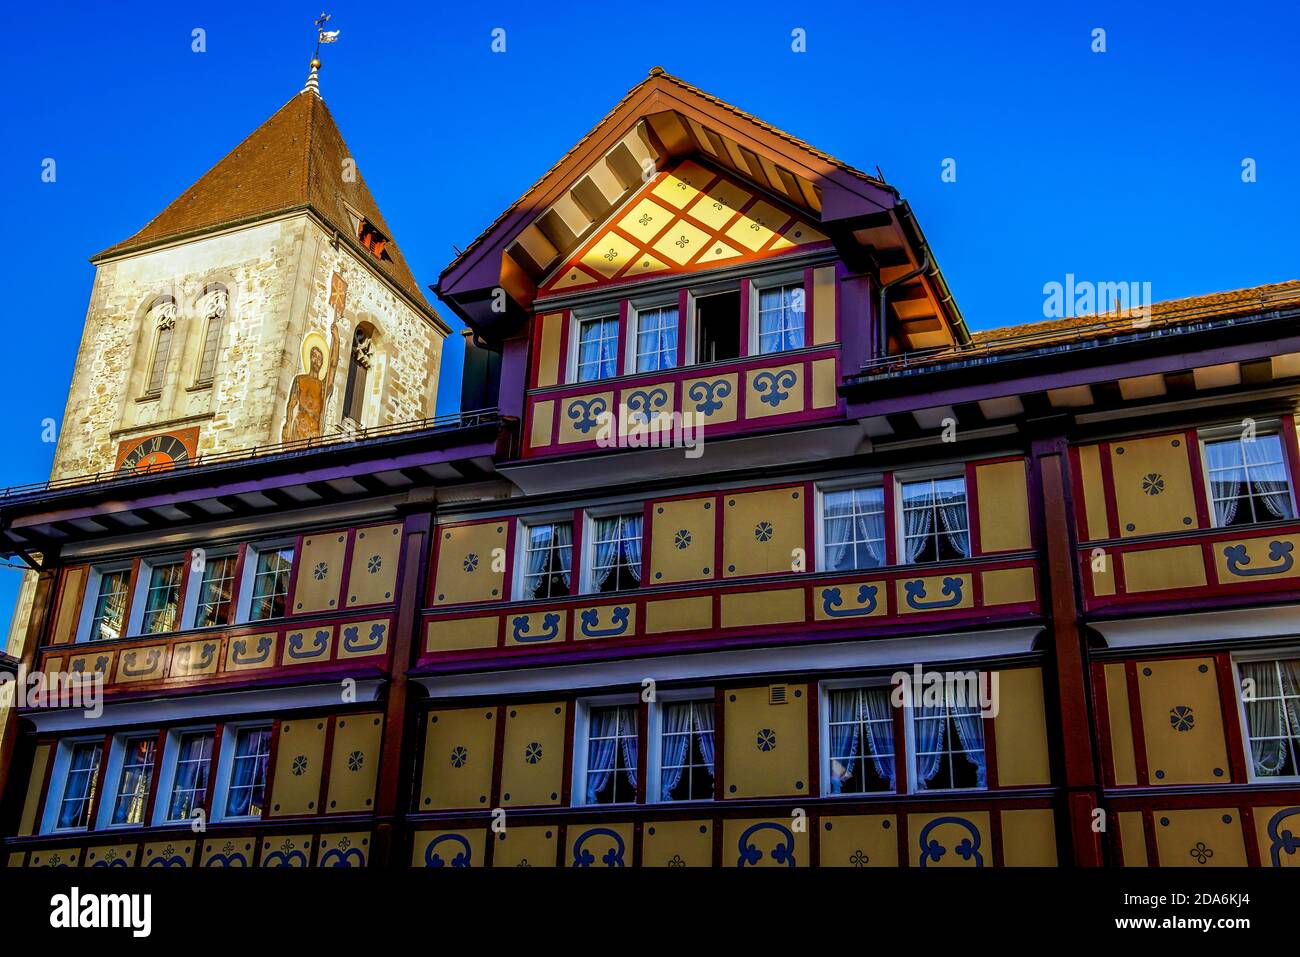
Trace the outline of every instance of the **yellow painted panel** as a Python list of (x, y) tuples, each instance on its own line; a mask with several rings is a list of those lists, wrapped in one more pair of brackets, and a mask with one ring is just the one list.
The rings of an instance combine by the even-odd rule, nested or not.
[(347, 532), (343, 531), (315, 533), (302, 539), (301, 555), (297, 557), (297, 570), (293, 608), (295, 614), (311, 613), (337, 609), (347, 541)]
[(388, 649), (391, 621), (385, 618), (344, 625), (340, 626), (340, 634), (336, 659), (341, 660), (383, 655)]
[(706, 629), (712, 627), (712, 599), (708, 597), (697, 597), (647, 602), (645, 610), (646, 619), (645, 634), (659, 634)]
[(1151, 865), (1148, 860), (1143, 815), (1141, 811), (1117, 812), (1117, 815), (1124, 867), (1147, 867)]
[(651, 248), (662, 257), (680, 266), (684, 265), (698, 253), (707, 247), (711, 239), (709, 234), (680, 218), (672, 226)]
[(253, 866), (256, 845), (254, 837), (246, 836), (232, 837), (209, 840), (203, 844), (199, 866), (204, 867), (231, 868), (247, 868)]
[(1002, 823), (1003, 865), (1009, 867), (1053, 867), (1058, 865), (1055, 830), (1055, 819), (1052, 809), (1020, 809), (1016, 810), (1003, 810), (1001, 818)]
[(568, 268), (564, 273), (550, 283), (550, 290), (559, 290), (567, 288), (588, 285), (596, 282), (597, 280), (579, 268)]
[(724, 531), (723, 574), (727, 578), (776, 573), (788, 574), (800, 567), (807, 568), (804, 488), (799, 486), (755, 492), (727, 494), (723, 499)]
[(746, 395), (745, 414), (747, 420), (804, 411), (804, 376), (806, 372), (802, 362), (746, 372)]
[(196, 845), (193, 840), (171, 839), (144, 844), (139, 866), (150, 867), (193, 867), (193, 857)]
[(1206, 577), (1202, 549), (1197, 545), (1150, 549), (1121, 554), (1126, 590), (1130, 593), (1206, 586)]
[(835, 358), (819, 359), (811, 363), (812, 383), (812, 408), (827, 408), (835, 406), (838, 400), (837, 390), (836, 363)]
[(668, 382), (632, 389), (622, 390), (619, 395), (619, 434), (632, 437), (631, 447), (635, 447), (638, 442), (649, 444), (656, 441), (668, 445), (675, 408), (673, 383)]
[(1205, 809), (1157, 810), (1153, 813), (1159, 866), (1164, 867), (1245, 867), (1247, 863), (1243, 833), (1238, 808)]
[(914, 613), (935, 610), (963, 609), (973, 607), (972, 575), (967, 574), (929, 576), (913, 579), (900, 579), (895, 582), (897, 608), (900, 613)]
[[(807, 795), (809, 767), (808, 742), (808, 700), (806, 685), (783, 685), (733, 689), (723, 693), (725, 752), (723, 792), (725, 798), (746, 798), (787, 795)], [(783, 699), (784, 703), (773, 704), (769, 701)]]
[(326, 813), (340, 813), (364, 811), (373, 808), (376, 778), (380, 757), (382, 734), (382, 715), (377, 713), (341, 715), (335, 719), (335, 723), (326, 808)]
[(282, 665), (289, 666), (319, 664), (330, 660), (332, 643), (334, 635), (334, 626), (313, 626), (286, 632)]
[(744, 627), (757, 625), (802, 622), (805, 616), (803, 588), (787, 589), (767, 589), (721, 595), (720, 601), (720, 620), (722, 628)]
[(722, 241), (714, 239), (694, 263), (697, 267), (706, 264), (721, 261), (738, 257), (742, 255), (741, 251)]
[(820, 822), (819, 867), (898, 867), (897, 818), (893, 815), (848, 816), (823, 817)]
[(715, 551), (716, 501), (713, 496), (655, 503), (652, 509), (651, 526), (650, 583), (656, 585), (703, 580), (715, 576)]
[(555, 402), (551, 400), (533, 401), (533, 414), (529, 438), (530, 446), (534, 448), (549, 446), (552, 442)]
[(507, 615), (505, 636), (507, 646), (552, 643), (560, 643), (566, 640), (567, 632), (567, 612), (562, 610), (520, 614)]
[[(67, 659), (67, 671), (71, 673), (92, 674), (96, 672), (104, 675), (106, 680), (112, 672), (112, 665), (116, 652), (110, 649), (99, 649), (91, 653), (79, 655), (69, 655)], [(47, 659), (46, 674), (62, 671), (63, 658)], [(173, 674), (175, 674), (175, 663), (173, 663)]]
[(832, 265), (813, 269), (813, 305), (812, 344), (819, 345), (834, 342), (836, 338), (836, 270)]
[(619, 228), (643, 244), (648, 243), (674, 219), (674, 214), (658, 203), (648, 197), (643, 197), (617, 223)]
[(752, 251), (757, 251), (772, 238), (775, 232), (785, 226), (791, 219), (789, 214), (764, 201), (759, 201), (749, 208), (726, 231), (724, 235)]
[(486, 808), (490, 800), (497, 720), (497, 708), (491, 706), (434, 711), (427, 717), (421, 793), (419, 807), (420, 811), (462, 808)]
[(614, 402), (613, 393), (608, 391), (566, 398), (559, 403), (559, 413), (560, 421), (557, 440), (560, 444), (597, 441), (612, 438), (614, 434)]
[(729, 819), (724, 822), (721, 861), (722, 867), (810, 867), (807, 830), (794, 831), (790, 817), (773, 817), (766, 819)]
[(114, 682), (119, 683), (140, 682), (161, 679), (166, 674), (168, 649), (166, 645), (142, 647), (122, 651), (119, 657)]
[(631, 603), (622, 603), (574, 608), (574, 637), (578, 640), (608, 638), (634, 637), (636, 630), (636, 606)]
[(1106, 502), (1100, 456), (1100, 445), (1093, 444), (1078, 447), (1078, 456), (1083, 490), (1086, 529), (1080, 529), (1086, 540), (1101, 540), (1109, 537)]
[(28, 860), (27, 867), (34, 868), (55, 868), (64, 867), (75, 868), (81, 866), (82, 848), (68, 848), (32, 850)]
[(714, 174), (706, 168), (688, 160), (682, 163), (664, 177), (651, 191), (656, 196), (666, 201), (678, 209), (685, 209), (714, 178)]
[(273, 667), (277, 664), (276, 647), (278, 636), (274, 633), (244, 635), (230, 638), (227, 642), (227, 648), (224, 672), (235, 672), (264, 669)]
[(497, 647), (498, 618), (494, 616), (486, 617), (429, 621), (426, 628), (425, 652)]
[(1213, 658), (1137, 662), (1137, 678), (1150, 784), (1228, 783), (1228, 765), (1215, 664)]
[(1114, 557), (1112, 553), (1099, 547), (1093, 549), (1088, 555), (1088, 568), (1092, 578), (1093, 594), (1097, 596), (1107, 596), (1116, 594)]
[(221, 665), (221, 638), (210, 638), (189, 642), (178, 643), (173, 649), (170, 671), (171, 677), (188, 677), (215, 674)]
[(353, 551), (349, 571), (345, 602), (346, 607), (376, 604), (387, 604), (393, 602), (396, 589), (396, 579), (402, 539), (402, 523), (359, 528), (355, 533)]
[(642, 841), (642, 865), (646, 867), (708, 867), (712, 865), (713, 827), (711, 821), (698, 820), (694, 821), (652, 821), (645, 825)]
[(1105, 685), (1112, 760), (1116, 784), (1120, 786), (1135, 785), (1137, 781), (1133, 732), (1125, 664), (1113, 663), (1104, 666)]
[(564, 866), (591, 868), (618, 867), (630, 867), (633, 863), (633, 824), (602, 823), (570, 824), (567, 829)]
[(1126, 537), (1185, 530), (1199, 527), (1190, 461), (1185, 436), (1180, 433), (1116, 442), (1111, 445), (1111, 462), (1120, 535)]
[(58, 612), (51, 640), (55, 644), (69, 643), (75, 640), (83, 603), (82, 597), (88, 574), (88, 566), (72, 566), (65, 570), (60, 593)]
[(481, 827), (454, 831), (424, 830), (415, 832), (413, 846), (412, 867), (440, 867), (467, 868), (484, 866), (488, 832)]
[(988, 606), (1017, 603), (1030, 603), (1036, 599), (1035, 574), (1033, 567), (999, 569), (982, 572), (983, 605)]
[(564, 318), (564, 313), (553, 313), (542, 316), (540, 321), (538, 365), (537, 370), (537, 386), (544, 387), (555, 385), (560, 381), (561, 371), (561, 343)]
[(814, 618), (820, 621), (883, 616), (887, 614), (887, 582), (883, 579), (843, 582), (830, 586), (815, 586), (813, 592)]
[(717, 183), (710, 187), (687, 211), (693, 218), (714, 230), (721, 229), (735, 214), (737, 210), (741, 208), (753, 198), (752, 194), (727, 178), (720, 178)]
[(710, 426), (731, 423), (738, 419), (738, 373), (728, 373), (719, 375), (683, 380), (683, 416), (691, 416), (690, 423), (706, 432)]
[(526, 827), (510, 826), (497, 835), (493, 848), (493, 867), (555, 867), (558, 849), (557, 828), (553, 826)]
[(907, 821), (910, 865), (916, 867), (993, 867), (993, 855), (990, 837), (989, 813), (985, 811), (946, 810), (941, 812), (924, 814), (908, 814)]
[(434, 605), (493, 600), (503, 595), (508, 522), (504, 519), (438, 529), (439, 549), (434, 591)]
[(502, 791), (501, 799), (503, 806), (554, 805), (560, 802), (563, 779), (566, 726), (566, 706), (561, 702), (509, 706), (505, 710), (507, 721), (502, 754), (499, 758), (502, 769), (501, 783)]
[(35, 749), (32, 769), (28, 781), (28, 786), (17, 836), (29, 836), (35, 833), (36, 816), (40, 808), (40, 797), (53, 747), (48, 744), (41, 744)]
[(320, 851), (317, 862), (317, 867), (365, 867), (368, 861), (370, 842), (369, 832), (348, 832), (344, 833), (323, 835), (320, 839)]
[(88, 847), (83, 857), (82, 866), (89, 867), (131, 867), (136, 866), (136, 849), (134, 844), (128, 845), (104, 845)]
[(277, 835), (263, 839), (258, 863), (258, 867), (297, 868), (305, 868), (310, 866), (315, 840), (311, 834)]
[(20, 868), (26, 866), (27, 852), (25, 851), (9, 852), (6, 866), (9, 868)]
[(1300, 867), (1300, 849), (1296, 848), (1294, 842), (1287, 840), (1287, 834), (1293, 835), (1300, 831), (1300, 807), (1292, 805), (1284, 807), (1257, 807), (1252, 810), (1262, 866), (1269, 867), (1273, 866), (1295, 868)]
[(1294, 560), (1300, 549), (1300, 535), (1276, 535), (1262, 538), (1218, 541), (1213, 546), (1217, 578), (1221, 584), (1267, 581), (1300, 577), (1300, 564)]
[(636, 257), (640, 247), (611, 230), (605, 233), (581, 259), (581, 264), (607, 278), (611, 278)]
[(642, 251), (622, 275), (624, 279), (635, 276), (639, 276), (662, 271), (670, 267), (649, 253)]
[(986, 553), (1027, 550), (1031, 547), (1029, 525), (1026, 468), (1023, 460), (975, 466), (981, 553)]
[(1005, 787), (1050, 784), (1050, 776), (1042, 674), (1038, 667), (998, 671), (998, 712), (994, 720), (998, 785)]
[(313, 717), (282, 721), (277, 746), (275, 771), (271, 797), (270, 817), (317, 813), (324, 759), (327, 717)]

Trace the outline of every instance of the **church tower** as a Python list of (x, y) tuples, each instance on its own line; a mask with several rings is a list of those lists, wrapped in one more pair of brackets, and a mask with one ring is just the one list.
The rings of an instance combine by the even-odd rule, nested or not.
[(433, 417), (442, 343), (449, 330), (424, 298), (319, 91), (318, 60), (302, 90), (137, 233), (93, 257), (96, 275), (51, 477), (60, 479), (124, 469), (158, 467), (200, 456), (333, 437), (346, 433)]

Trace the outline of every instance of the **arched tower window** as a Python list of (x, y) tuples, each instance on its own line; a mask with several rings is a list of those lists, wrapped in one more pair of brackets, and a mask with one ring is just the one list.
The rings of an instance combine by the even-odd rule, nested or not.
[(160, 396), (165, 381), (166, 371), (174, 337), (177, 315), (176, 301), (170, 296), (161, 296), (151, 306), (148, 314), (153, 330), (153, 346), (149, 364), (145, 390), (145, 396)]
[(228, 292), (222, 284), (208, 284), (198, 304), (204, 319), (204, 333), (195, 386), (210, 386), (214, 382), (215, 370), (228, 304)]
[(375, 333), (374, 327), (364, 322), (359, 324), (354, 332), (344, 396), (343, 415), (359, 425), (364, 425), (362, 418), (367, 390), (367, 382), (372, 359), (372, 350)]

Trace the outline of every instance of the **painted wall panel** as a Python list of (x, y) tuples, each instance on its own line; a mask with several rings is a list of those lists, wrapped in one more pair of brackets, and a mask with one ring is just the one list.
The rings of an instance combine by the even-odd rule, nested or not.
[(347, 538), (345, 530), (311, 534), (302, 538), (301, 553), (297, 558), (297, 574), (292, 607), (294, 614), (306, 614), (337, 609), (343, 577), (343, 569)]
[(509, 706), (505, 710), (506, 725), (501, 762), (501, 798), (503, 806), (552, 805), (560, 803), (565, 759), (566, 705), (558, 702)]
[[(790, 684), (732, 689), (724, 693), (724, 798), (738, 798), (808, 794), (809, 764), (807, 686)], [(773, 690), (784, 688), (784, 695)], [(769, 702), (783, 699), (783, 704)]]
[(493, 867), (555, 867), (558, 848), (558, 828), (553, 825), (532, 827), (507, 827), (505, 831), (495, 835), (496, 840), (493, 846)]
[(1199, 544), (1166, 548), (1145, 549), (1121, 554), (1126, 590), (1131, 593), (1187, 588), (1202, 588), (1207, 584), (1203, 556)]
[(457, 830), (418, 830), (414, 836), (411, 866), (420, 867), (440, 867), (467, 868), (484, 866), (488, 832), (483, 827)]
[(813, 283), (812, 297), (813, 309), (811, 342), (816, 345), (826, 344), (836, 340), (836, 300), (837, 286), (834, 266), (825, 266), (812, 269)]
[(54, 644), (68, 643), (75, 640), (83, 603), (82, 598), (88, 576), (88, 566), (71, 566), (64, 571), (60, 592), (58, 611), (51, 639)]
[(1116, 786), (1136, 785), (1137, 781), (1134, 743), (1126, 669), (1124, 663), (1111, 663), (1104, 666), (1104, 673), (1111, 752)]
[(46, 849), (33, 850), (28, 857), (27, 868), (58, 868), (62, 867), (75, 868), (81, 866), (82, 848), (72, 848)]
[(85, 852), (82, 866), (89, 867), (107, 867), (111, 868), (132, 867), (136, 866), (136, 846), (132, 844), (118, 844), (114, 845), (99, 845), (88, 847)]
[(754, 819), (726, 820), (723, 825), (723, 835), (721, 867), (810, 867), (807, 831), (793, 831), (789, 817), (774, 817), (766, 819)]
[(1197, 505), (1185, 436), (1180, 433), (1124, 440), (1110, 444), (1110, 460), (1114, 481), (1114, 491), (1120, 535), (1126, 537), (1187, 530), (1199, 527)]
[(814, 360), (811, 364), (812, 386), (812, 407), (816, 409), (834, 407), (838, 401), (836, 367), (836, 360), (832, 358)]
[(495, 616), (485, 617), (429, 621), (426, 627), (425, 652), (497, 647), (499, 619)]
[(532, 613), (512, 614), (507, 616), (505, 626), (506, 645), (532, 645), (544, 643), (559, 643), (565, 641), (567, 634), (567, 613), (563, 611), (546, 611)]
[(402, 524), (373, 526), (359, 529), (355, 532), (352, 557), (350, 563), (345, 600), (346, 607), (391, 603), (394, 599), (402, 536)]
[(979, 868), (992, 866), (993, 858), (990, 837), (989, 814), (985, 811), (971, 812), (960, 809), (929, 814), (908, 814), (907, 819), (911, 866), (926, 868), (937, 867), (958, 867)]
[(258, 863), (258, 867), (277, 868), (306, 868), (310, 866), (316, 842), (311, 834), (277, 835), (262, 840)]
[(712, 599), (708, 597), (699, 597), (646, 602), (645, 608), (645, 633), (654, 634), (689, 631), (709, 628), (712, 624)]
[(713, 826), (710, 820), (689, 821), (650, 821), (645, 825), (642, 841), (642, 865), (648, 867), (707, 867), (712, 865)]
[(803, 362), (748, 371), (744, 375), (746, 391), (745, 400), (745, 418), (749, 420), (804, 411), (805, 405), (804, 397), (806, 368)]
[(557, 440), (559, 444), (596, 441), (600, 435), (613, 437), (615, 407), (614, 402), (614, 393), (608, 391), (564, 398), (559, 404), (559, 423)]
[(997, 762), (997, 779), (999, 786), (1008, 787), (1050, 784), (1050, 775), (1042, 677), (1042, 672), (1038, 667), (998, 671), (999, 710), (994, 722)]
[(1015, 809), (1001, 811), (1003, 865), (1009, 867), (1053, 867), (1058, 865), (1055, 834), (1055, 818), (1052, 809)]
[(711, 426), (734, 423), (739, 415), (739, 383), (738, 372), (682, 380), (683, 414), (691, 416), (694, 424), (706, 431)]
[(487, 706), (481, 707), (435, 711), (427, 717), (421, 793), (419, 804), (421, 810), (461, 808), (483, 808), (489, 805), (495, 756), (495, 739), (497, 724), (497, 708)]
[(1124, 867), (1149, 867), (1143, 813), (1139, 811), (1118, 812), (1114, 815), (1118, 819)]
[(898, 867), (898, 823), (895, 815), (826, 816), (820, 819), (819, 865), (823, 867)]
[(174, 839), (145, 843), (140, 860), (140, 866), (149, 867), (192, 867), (196, 845), (194, 840)]
[(715, 551), (716, 501), (712, 496), (653, 503), (651, 514), (650, 584), (657, 585), (710, 579), (715, 575)]
[(981, 572), (981, 581), (984, 606), (993, 606), (1005, 604), (1030, 603), (1036, 599), (1035, 570), (1029, 567), (1021, 568), (997, 569)]
[(1196, 658), (1137, 662), (1137, 678), (1150, 784), (1228, 783), (1228, 767), (1218, 685), (1214, 658)]
[(720, 617), (722, 627), (727, 628), (798, 622), (803, 622), (805, 615), (803, 588), (787, 589), (768, 589), (722, 595), (720, 599)]
[(633, 863), (633, 825), (629, 823), (601, 823), (572, 824), (567, 827), (564, 866), (582, 868), (630, 867)]
[(1293, 579), (1300, 576), (1300, 566), (1294, 559), (1300, 548), (1300, 535), (1271, 535), (1266, 537), (1215, 542), (1213, 549), (1217, 581), (1222, 584)]
[(388, 651), (390, 619), (376, 619), (341, 626), (336, 659), (343, 660), (384, 655)]
[(18, 836), (28, 836), (35, 833), (37, 815), (40, 809), (40, 798), (53, 748), (51, 744), (41, 744), (35, 749), (32, 770), (28, 780), (28, 786), (18, 831)]
[(1102, 540), (1110, 537), (1108, 524), (1106, 498), (1102, 473), (1100, 445), (1093, 444), (1078, 447), (1078, 458), (1085, 516), (1084, 527), (1079, 530), (1081, 538), (1089, 541)]
[(311, 626), (286, 632), (281, 666), (293, 666), (319, 664), (330, 661), (335, 628), (331, 625), (324, 626)]
[(533, 403), (531, 407), (532, 411), (531, 425), (529, 431), (529, 443), (532, 448), (544, 447), (551, 444), (554, 424), (555, 404), (554, 400), (541, 400)]
[(565, 317), (563, 313), (553, 313), (541, 316), (538, 343), (537, 387), (545, 387), (555, 385), (560, 381), (563, 358), (561, 354), (561, 342), (563, 322)]
[(254, 838), (246, 836), (234, 836), (210, 840), (203, 843), (200, 855), (199, 867), (230, 868), (247, 868), (253, 866), (256, 847)]
[(327, 814), (363, 811), (373, 808), (376, 777), (379, 763), (382, 734), (382, 715), (377, 713), (343, 715), (335, 719), (334, 733), (326, 809)]
[(1243, 867), (1247, 865), (1243, 833), (1236, 808), (1156, 810), (1154, 816), (1156, 842), (1160, 867)]
[(328, 720), (325, 716), (281, 721), (276, 748), (276, 762), (269, 813), (271, 817), (318, 813), (321, 777), (324, 766), (325, 739)]
[(939, 610), (967, 609), (975, 605), (971, 574), (932, 575), (914, 579), (900, 579), (895, 582), (896, 606), (899, 612), (906, 614)]
[(776, 573), (788, 574), (798, 567), (807, 567), (804, 489), (799, 486), (755, 492), (727, 494), (723, 500), (724, 530), (724, 550), (723, 573), (727, 578)]
[(1252, 810), (1261, 864), (1266, 867), (1300, 867), (1300, 849), (1294, 836), (1300, 832), (1300, 806), (1293, 805), (1282, 807), (1257, 807)]
[(366, 866), (369, 858), (370, 836), (369, 832), (348, 832), (344, 833), (323, 835), (320, 839), (320, 850), (317, 861), (317, 867), (353, 868)]
[(505, 576), (507, 533), (507, 521), (503, 519), (439, 529), (439, 543), (433, 602), (438, 605), (499, 599), (505, 594)]
[(1014, 461), (977, 465), (975, 469), (981, 553), (1027, 550), (1031, 547), (1027, 490), (1026, 467), (1023, 459)]

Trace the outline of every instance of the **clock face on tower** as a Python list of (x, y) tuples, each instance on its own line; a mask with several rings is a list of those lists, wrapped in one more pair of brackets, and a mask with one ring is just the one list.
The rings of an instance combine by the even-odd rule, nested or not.
[(116, 470), (125, 473), (144, 473), (167, 470), (179, 465), (189, 464), (194, 455), (197, 444), (198, 428), (193, 428), (126, 440), (119, 445)]

